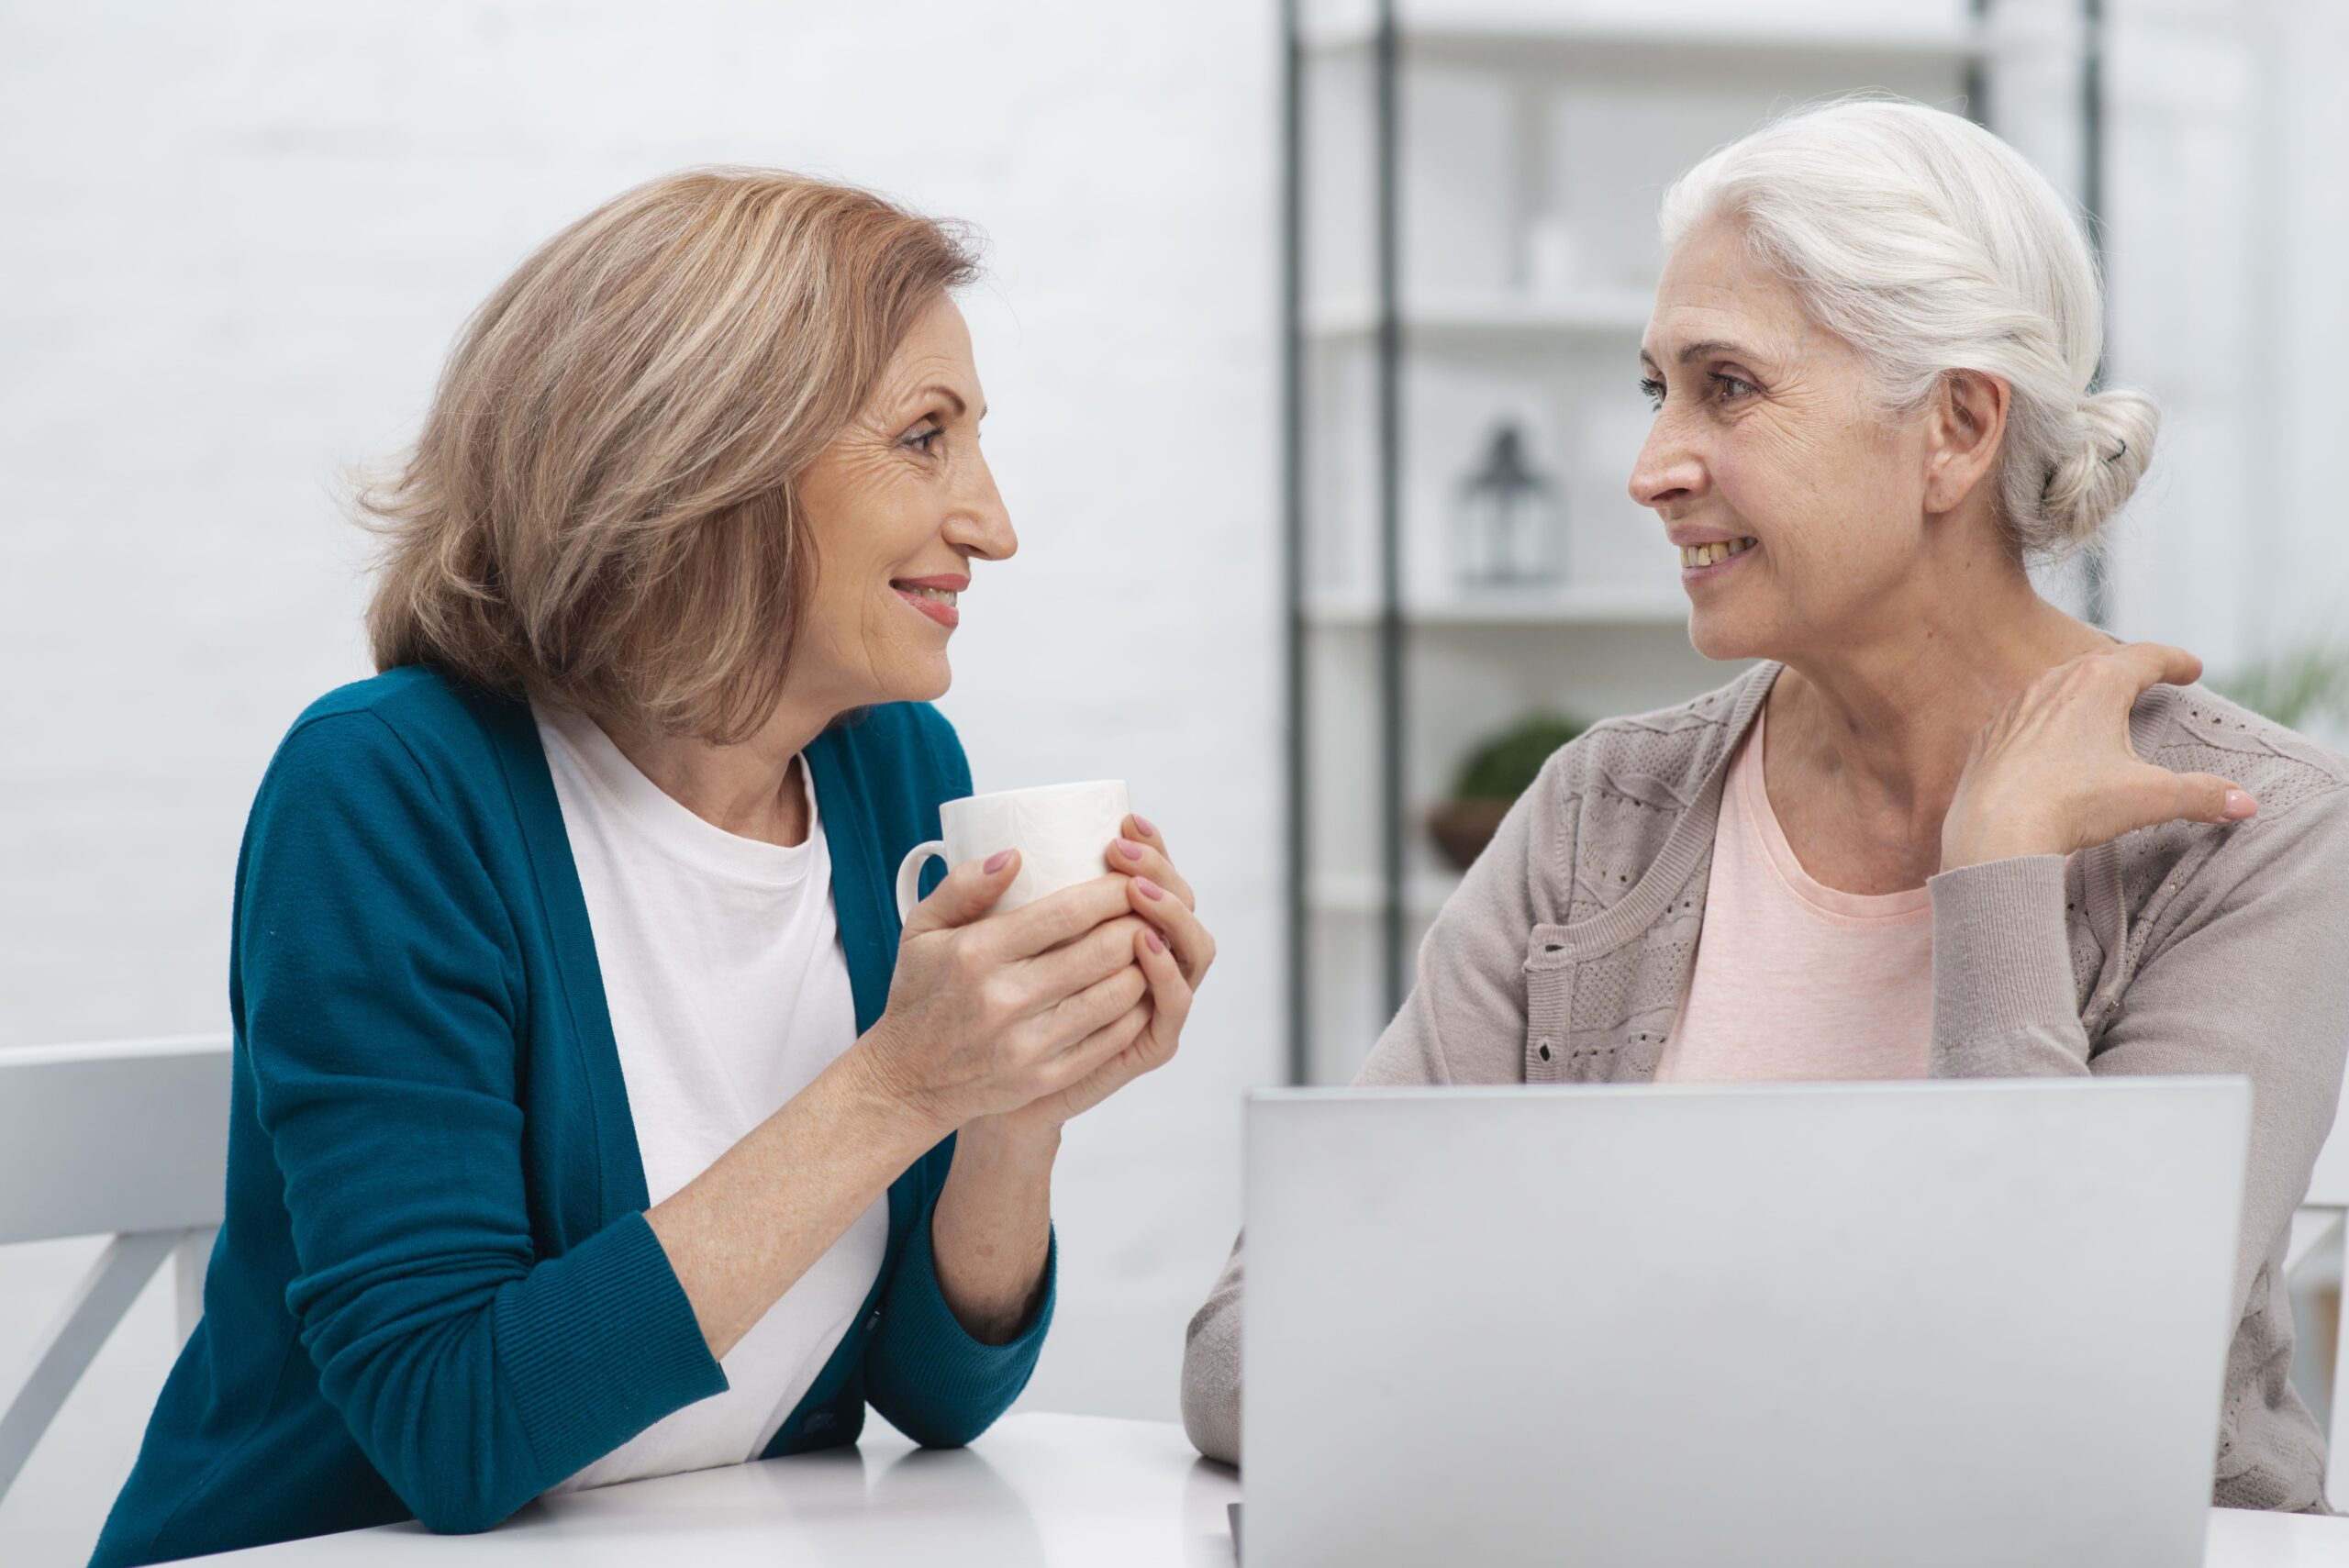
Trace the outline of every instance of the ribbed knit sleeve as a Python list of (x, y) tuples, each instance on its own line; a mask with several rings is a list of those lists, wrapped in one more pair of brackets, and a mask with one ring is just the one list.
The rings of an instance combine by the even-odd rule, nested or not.
[(2070, 965), (2063, 856), (2050, 854), (1999, 860), (1944, 873), (1929, 879), (1933, 915), (1933, 1071), (1936, 1076), (2087, 1075), (2089, 1040), (2079, 1019)]
[(372, 711), (315, 717), (287, 739), (261, 789), (239, 875), (237, 959), (246, 1054), (258, 1115), (282, 1173), (297, 1269), (285, 1296), (324, 1392), (370, 1461), (422, 1522), (435, 1530), (484, 1529), (672, 1410), (726, 1387), (661, 1247), (640, 1214), (620, 1215), (560, 1257), (536, 1256), (524, 1184), (517, 1062), (522, 975), (515, 934), (465, 822), (436, 795), (397, 736)]
[(1001, 1345), (987, 1345), (970, 1336), (945, 1302), (936, 1272), (930, 1231), (937, 1199), (934, 1193), (919, 1215), (883, 1299), (880, 1318), (865, 1351), (867, 1400), (894, 1427), (925, 1447), (956, 1447), (970, 1442), (1008, 1409), (1030, 1378), (1057, 1302), (1057, 1235), (1049, 1240), (1042, 1296), (1031, 1320), (1017, 1338)]

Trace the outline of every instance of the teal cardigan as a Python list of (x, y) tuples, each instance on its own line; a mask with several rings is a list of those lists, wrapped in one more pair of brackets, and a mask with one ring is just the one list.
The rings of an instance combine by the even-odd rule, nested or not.
[[(250, 817), (237, 873), (229, 986), (235, 1041), (225, 1220), (210, 1262), (202, 1321), (172, 1372), (92, 1561), (100, 1568), (157, 1562), (409, 1518), (443, 1532), (484, 1530), (668, 1413), (728, 1386), (644, 1214), (649, 1197), (583, 895), (546, 761), (529, 708), (407, 667), (334, 692), (302, 715), (271, 762)], [(952, 1158), (950, 1137), (890, 1185), (886, 1257), (863, 1312), (766, 1451), (768, 1457), (853, 1442), (868, 1402), (917, 1442), (965, 1443), (1005, 1410), (1027, 1382), (1052, 1313), (1051, 1273), (1037, 1318), (1013, 1343), (989, 1347), (967, 1335), (942, 1300), (930, 1246), (930, 1218)], [(899, 934), (891, 883), (899, 856), (938, 832), (938, 803), (969, 792), (968, 767), (949, 724), (925, 704), (869, 708), (822, 735), (806, 752), (834, 866), (833, 892), (861, 1033), (884, 1011)]]

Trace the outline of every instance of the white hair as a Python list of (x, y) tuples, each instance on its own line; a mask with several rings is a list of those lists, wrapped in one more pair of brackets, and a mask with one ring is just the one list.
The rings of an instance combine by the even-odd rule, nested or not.
[(1997, 492), (2008, 533), (2021, 550), (2057, 554), (2088, 541), (2131, 495), (2150, 460), (2159, 420), (2154, 402), (2132, 390), (2087, 391), (2101, 355), (2101, 286), (2076, 208), (2006, 142), (1969, 119), (1912, 102), (1872, 95), (1800, 107), (1708, 156), (1665, 193), (1659, 218), (1666, 246), (1714, 217), (1742, 221), (1752, 253), (1790, 282), (1811, 320), (1853, 344), (1892, 408), (1920, 407), (1951, 372), (1970, 371), (2001, 377), (2011, 389)]

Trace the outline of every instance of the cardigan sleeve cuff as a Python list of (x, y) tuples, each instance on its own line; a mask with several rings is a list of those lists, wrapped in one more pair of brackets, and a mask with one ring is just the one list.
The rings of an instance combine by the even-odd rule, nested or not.
[(974, 1439), (1008, 1409), (1030, 1380), (1054, 1312), (1057, 1289), (1057, 1231), (1049, 1238), (1042, 1294), (1027, 1327), (1007, 1344), (987, 1344), (971, 1336), (946, 1303), (937, 1275), (930, 1232), (935, 1197), (919, 1215), (885, 1299), (868, 1362), (868, 1383), (874, 1406), (896, 1428), (923, 1446), (955, 1447)]
[(1997, 861), (1943, 873), (1929, 880), (1933, 917), (1934, 1052), (1936, 1073), (1954, 1076), (2045, 1073), (2043, 1048), (2048, 1041), (2065, 1040), (2065, 1053), (2086, 1064), (2086, 1040), (2079, 1027), (2065, 912), (2065, 861), (2050, 853)]
[(526, 1433), (550, 1485), (569, 1476), (671, 1412), (729, 1387), (721, 1364), (710, 1353), (688, 1299), (644, 1214), (632, 1212), (557, 1259), (543, 1260), (497, 1297), (495, 1323), (497, 1351)]

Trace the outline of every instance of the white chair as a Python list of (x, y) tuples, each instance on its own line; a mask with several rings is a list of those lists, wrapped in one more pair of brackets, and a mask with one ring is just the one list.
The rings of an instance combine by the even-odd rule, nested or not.
[(160, 1266), (176, 1251), (178, 1329), (183, 1343), (200, 1316), (204, 1271), (223, 1214), (230, 1051), (228, 1036), (215, 1035), (0, 1051), (0, 1245), (106, 1233), (112, 1238), (11, 1384), (0, 1384), (0, 1497), (5, 1496), (73, 1386)]
[[(2335, 1126), (2313, 1169), (2307, 1197), (2293, 1221), (2285, 1266), (2288, 1284), (2298, 1285), (2320, 1259), (2338, 1266), (2349, 1240), (2349, 1115), (2337, 1115)], [(2337, 1507), (2349, 1498), (2349, 1298), (2344, 1298), (2336, 1318), (2332, 1342), (2330, 1347), (2331, 1381), (2326, 1490)], [(2302, 1343), (2295, 1353), (2307, 1356), (2321, 1350), (2316, 1344)]]

